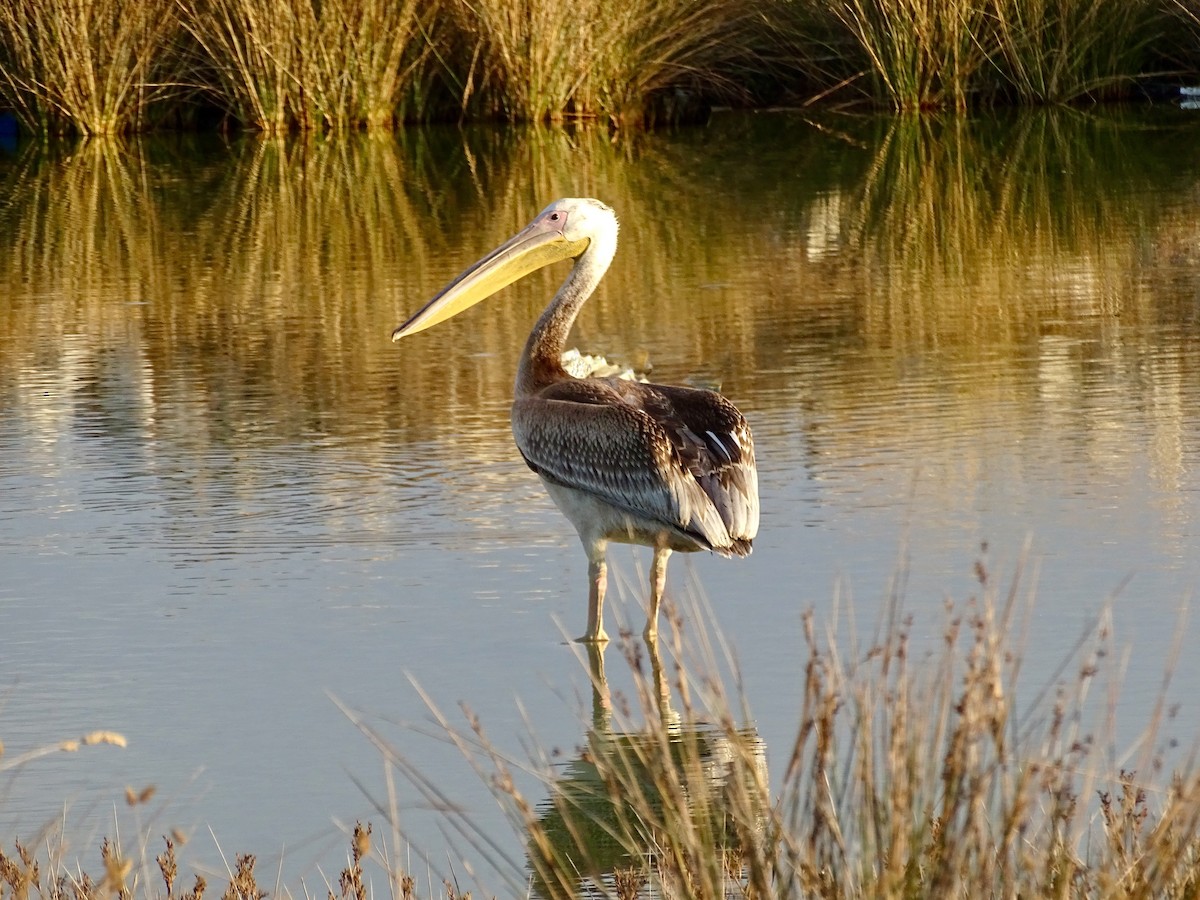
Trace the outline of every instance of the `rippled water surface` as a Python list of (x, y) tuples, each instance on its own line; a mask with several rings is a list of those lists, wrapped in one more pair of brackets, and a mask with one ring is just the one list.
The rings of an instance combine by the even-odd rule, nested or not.
[[(1051, 680), (1088, 626), (1108, 607), (1125, 660), (1117, 708), (1121, 735), (1139, 733), (1177, 636), (1193, 646), (1199, 626), (1183, 615), (1200, 577), (1200, 180), (1187, 154), (1200, 143), (1200, 119), (1168, 110), (970, 120), (878, 120), (722, 114), (707, 128), (614, 141), (604, 132), (429, 131), (331, 141), (188, 141), (19, 151), (0, 160), (0, 762), (96, 728), (119, 730), (130, 744), (41, 758), (0, 772), (0, 839), (31, 838), (54, 825), (84, 854), (102, 834), (190, 833), (198, 863), (220, 868), (217, 850), (257, 852), (261, 870), (321, 892), (346, 852), (340, 824), (380, 816), (387, 792), (380, 755), (331, 698), (357, 711), (520, 859), (493, 800), (454, 750), (427, 734), (430, 714), (413, 681), (452, 717), (460, 700), (479, 713), (494, 741), (518, 755), (529, 728), (548, 749), (582, 742), (589, 694), (585, 671), (562, 636), (583, 628), (587, 567), (574, 535), (513, 448), (507, 418), (516, 359), (529, 328), (565, 270), (545, 271), (451, 322), (392, 346), (389, 331), (450, 278), (559, 195), (600, 196), (622, 216), (622, 243), (613, 269), (574, 331), (580, 349), (652, 366), (655, 381), (718, 384), (753, 422), (764, 506), (760, 536), (749, 560), (674, 557), (670, 592), (710, 602), (712, 623), (733, 647), (772, 775), (784, 765), (798, 716), (804, 609), (835, 631), (871, 633), (889, 595), (901, 594), (919, 640), (937, 641), (944, 601), (979, 593), (975, 563), (1037, 595), (1023, 642), (1030, 692)], [(612, 616), (639, 628), (646, 552), (616, 548)], [(398, 786), (403, 828), (417, 847), (445, 860), (439, 819), (410, 787)], [(1200, 659), (1182, 654), (1169, 695), (1186, 701), (1200, 685)], [(1200, 710), (1184, 701), (1172, 729), (1188, 743), (1200, 734)], [(158, 786), (152, 803), (126, 809), (124, 789)], [(619, 690), (620, 653), (607, 666)]]

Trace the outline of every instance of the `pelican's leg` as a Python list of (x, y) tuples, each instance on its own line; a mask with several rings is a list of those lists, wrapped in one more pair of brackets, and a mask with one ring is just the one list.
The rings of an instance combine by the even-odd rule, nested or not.
[(647, 641), (653, 640), (657, 635), (657, 622), (660, 603), (665, 589), (667, 564), (670, 555), (672, 551), (665, 547), (655, 547), (650, 576), (650, 587), (651, 595), (644, 635)]
[(609, 639), (603, 628), (603, 606), (606, 589), (607, 574), (606, 559), (606, 543), (601, 543), (587, 547), (589, 563), (589, 600), (587, 628), (585, 634), (576, 640), (579, 642), (592, 643), (606, 643)]

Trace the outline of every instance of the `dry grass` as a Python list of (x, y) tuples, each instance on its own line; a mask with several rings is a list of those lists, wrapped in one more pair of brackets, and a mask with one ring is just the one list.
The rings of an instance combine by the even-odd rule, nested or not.
[[(9, 853), (0, 848), (0, 896), (10, 900), (130, 900), (138, 896), (153, 900), (203, 900), (208, 891), (208, 881), (200, 874), (192, 874), (190, 890), (179, 889), (180, 862), (178, 849), (186, 843), (180, 834), (162, 838), (164, 849), (152, 860), (137, 860), (107, 838), (100, 844), (97, 877), (84, 870), (79, 862), (69, 863), (56, 851), (47, 852), (43, 861), (36, 850), (17, 839)], [(373, 887), (362, 866), (372, 856), (371, 826), (358, 822), (350, 837), (347, 863), (338, 876), (337, 885), (327, 884), (327, 900), (369, 900)], [(239, 854), (227, 874), (220, 900), (263, 900), (273, 895), (258, 883), (255, 868), (258, 859), (252, 854)], [(408, 874), (396, 873), (394, 900), (416, 900), (418, 881)], [(449, 879), (421, 896), (466, 900), (471, 894), (462, 894)], [(374, 858), (389, 869), (385, 858), (376, 853)], [(277, 896), (292, 897), (286, 887)], [(306, 891), (302, 894), (308, 900), (313, 896)]]
[(14, 770), (44, 756), (60, 753), (74, 753), (85, 747), (104, 745), (123, 747), (127, 745), (126, 738), (118, 732), (99, 730), (87, 733), (77, 738), (68, 739), (28, 751), (15, 757), (4, 758), (5, 746), (0, 741), (0, 773)]
[[(524, 866), (516, 864), (508, 889), (520, 892), (527, 878), (538, 897), (678, 897), (1193, 897), (1200, 888), (1200, 776), (1190, 762), (1169, 773), (1160, 729), (1169, 717), (1163, 699), (1128, 755), (1112, 756), (1112, 702), (1119, 665), (1109, 627), (1102, 620), (1033, 706), (1017, 709), (1016, 689), (1022, 658), (1014, 634), (1022, 633), (1031, 598), (1017, 581), (1002, 594), (979, 565), (980, 594), (947, 611), (940, 639), (921, 649), (912, 622), (893, 606), (875, 641), (843, 651), (844, 640), (822, 637), (813, 616), (805, 616), (798, 731), (774, 790), (767, 779), (764, 747), (741, 697), (727, 692), (719, 672), (726, 668), (703, 633), (689, 646), (680, 639), (680, 618), (673, 614), (669, 652), (625, 638), (621, 654), (635, 676), (632, 696), (610, 697), (602, 653), (588, 657), (594, 705), (578, 753), (564, 762), (538, 750), (530, 760), (514, 759), (491, 742), (477, 717), (464, 707), (465, 726), (454, 725), (431, 705), (442, 727), (507, 811), (527, 850)], [(475, 854), (496, 860), (495, 842), (449, 805), (446, 795), (360, 719), (356, 721), (394, 767), (439, 808)], [(518, 785), (531, 771), (542, 780), (540, 802)]]
[[(565, 759), (535, 745), (529, 758), (513, 758), (493, 743), (469, 708), (460, 727), (430, 704), (444, 736), (458, 748), (509, 815), (525, 859), (506, 857), (505, 842), (476, 828), (469, 816), (361, 718), (346, 712), (382, 753), (387, 765), (387, 798), (376, 803), (390, 820), (391, 844), (373, 842), (371, 825), (358, 824), (350, 837), (350, 856), (328, 900), (366, 900), (372, 892), (366, 866), (378, 867), (396, 900), (420, 896), (469, 897), (454, 874), (425, 891), (399, 863), (405, 848), (396, 798), (395, 773), (412, 783), (467, 846), (451, 872), (472, 872), (472, 856), (508, 872), (502, 896), (578, 897), (751, 898), (1047, 897), (1186, 898), (1200, 892), (1200, 776), (1192, 758), (1177, 757), (1161, 731), (1171, 717), (1164, 695), (1150, 712), (1147, 728), (1126, 752), (1115, 751), (1112, 716), (1120, 661), (1104, 616), (1032, 704), (1017, 703), (1022, 635), (1033, 600), (1018, 578), (1001, 591), (979, 563), (977, 595), (947, 608), (940, 632), (921, 634), (894, 600), (872, 641), (823, 634), (812, 614), (803, 617), (795, 738), (777, 757), (786, 763), (771, 784), (765, 747), (741, 695), (726, 688), (737, 672), (730, 651), (703, 630), (686, 642), (679, 610), (668, 610), (669, 645), (623, 638), (617, 662), (633, 676), (630, 693), (611, 691), (602, 650), (580, 658), (593, 689), (582, 741)], [(109, 840), (102, 843), (98, 878), (52, 854), (45, 863), (24, 843), (0, 855), (0, 891), (15, 900), (105, 900), (134, 897), (202, 900), (207, 884), (197, 876), (189, 892), (178, 892), (177, 839), (167, 838), (161, 855), (139, 862)], [(241, 855), (230, 871), (222, 900), (263, 900), (251, 855)], [(688, 622), (704, 621), (705, 610), (689, 610)], [(536, 777), (536, 797), (520, 785)]]

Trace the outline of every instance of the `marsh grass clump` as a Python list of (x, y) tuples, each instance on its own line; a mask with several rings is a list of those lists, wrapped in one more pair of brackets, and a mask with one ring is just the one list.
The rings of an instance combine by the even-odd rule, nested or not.
[(554, 121), (599, 118), (618, 124), (640, 124), (650, 112), (652, 99), (673, 93), (715, 96), (737, 94), (739, 88), (729, 69), (734, 60), (746, 56), (754, 5), (744, 0), (633, 0), (615, 6), (602, 0), (579, 0), (568, 5), (554, 0), (457, 0), (452, 9), (470, 65), (456, 70), (455, 80), (461, 87), (463, 108), (511, 121)]
[[(948, 610), (937, 649), (917, 652), (912, 621), (899, 614), (857, 660), (846, 659), (818, 635), (811, 615), (804, 622), (808, 656), (800, 727), (776, 806), (786, 840), (781, 852), (805, 892), (825, 896), (961, 896), (979, 892), (999, 896), (1186, 896), (1200, 874), (1193, 863), (1200, 838), (1200, 778), (1192, 770), (1167, 777), (1159, 731), (1165, 712), (1160, 704), (1139, 740), (1138, 769), (1110, 769), (1111, 708), (1091, 697), (1118, 668), (1110, 626), (1103, 619), (1040, 700), (1018, 715), (1017, 684), (1023, 656), (1012, 635), (1023, 633), (1016, 584), (1005, 598), (995, 595), (982, 564), (978, 569), (982, 594)], [(1097, 807), (1115, 808), (1105, 791), (1146, 799), (1153, 783), (1169, 783), (1153, 813), (1145, 805), (1136, 814), (1156, 819), (1154, 827), (1123, 832), (1136, 851), (1119, 855), (1095, 828)], [(1147, 893), (1113, 893), (1127, 877), (1139, 881)]]
[(1161, 44), (1181, 13), (1160, 0), (992, 0), (988, 11), (994, 45), (993, 58), (995, 68), (1011, 98), (1024, 103), (1062, 103), (1085, 97), (1099, 99), (1117, 97), (1153, 65), (1153, 46)]
[(28, 848), (18, 840), (14, 842), (14, 855), (9, 856), (0, 848), (0, 883), (8, 888), (8, 894), (15, 900), (26, 900), (32, 891), (40, 891), (40, 865)]
[(155, 858), (164, 882), (167, 897), (172, 897), (174, 884), (178, 874), (178, 868), (175, 850), (175, 842), (170, 838), (164, 838), (166, 846), (164, 852)]
[[(821, 92), (844, 87), (898, 110), (965, 108), (999, 103), (1054, 104), (1128, 97), (1132, 84), (1151, 75), (1168, 76), (1196, 63), (1184, 63), (1170, 36), (1182, 25), (1192, 30), (1188, 5), (1165, 0), (983, 0), (974, 4), (957, 0), (851, 0), (829, 5), (781, 3), (768, 14), (780, 46), (790, 48), (792, 69), (817, 82), (809, 88)], [(824, 58), (823, 68), (813, 65)]]
[(340, 895), (335, 895), (331, 888), (328, 893), (329, 900), (365, 900), (367, 899), (367, 886), (363, 880), (362, 862), (370, 851), (370, 839), (372, 827), (369, 823), (365, 826), (359, 821), (354, 828), (351, 845), (351, 859), (349, 865), (342, 870), (339, 880)]
[(8, 0), (0, 5), (0, 109), (7, 103), (31, 131), (53, 134), (108, 135), (145, 129), (152, 105), (180, 92), (178, 58), (169, 51), (177, 37), (178, 24), (176, 0), (87, 0)]
[[(44, 869), (35, 852), (19, 840), (14, 841), (11, 855), (0, 848), (0, 896), (10, 900), (129, 900), (135, 896), (160, 897), (164, 900), (203, 900), (207, 884), (203, 876), (195, 875), (192, 890), (177, 893), (174, 889), (178, 871), (174, 840), (165, 837), (166, 850), (155, 859), (165, 885), (165, 893), (156, 893), (146, 884), (143, 891), (137, 888), (141, 874), (132, 857), (123, 854), (118, 843), (104, 837), (99, 849), (100, 865), (104, 874), (98, 878), (84, 870), (79, 862), (70, 862), (61, 855), (61, 846), (49, 852)], [(238, 870), (230, 876), (230, 885), (224, 894), (225, 900), (261, 900), (267, 895), (254, 885), (253, 867), (254, 857), (238, 858)], [(244, 860), (248, 860), (248, 867), (243, 867)]]
[(954, 0), (849, 0), (832, 6), (832, 14), (850, 36), (850, 42), (865, 58), (874, 97), (887, 100), (897, 109), (950, 108), (964, 109), (978, 86), (978, 76), (988, 62), (987, 44), (980, 40), (985, 31), (986, 13), (983, 4), (969, 4)]
[(212, 92), (233, 117), (253, 128), (271, 133), (312, 129), (340, 131), (352, 128), (389, 128), (404, 115), (404, 104), (430, 50), (423, 36), (439, 13), (439, 4), (413, 0), (180, 0), (182, 22), (200, 53), (195, 66), (214, 80)]

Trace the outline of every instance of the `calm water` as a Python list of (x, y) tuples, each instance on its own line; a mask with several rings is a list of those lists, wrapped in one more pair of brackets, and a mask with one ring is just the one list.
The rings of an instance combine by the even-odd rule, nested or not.
[[(707, 597), (716, 626), (735, 649), (771, 773), (783, 768), (798, 715), (804, 609), (833, 630), (870, 632), (898, 580), (919, 634), (937, 640), (943, 602), (977, 593), (976, 559), (1006, 583), (1025, 559), (1023, 583), (1036, 592), (1023, 673), (1031, 693), (1048, 681), (1107, 603), (1127, 658), (1117, 706), (1120, 735), (1139, 733), (1176, 634), (1194, 645), (1200, 626), (1182, 616), (1200, 575), (1200, 117), (1166, 111), (1050, 114), (982, 121), (720, 115), (707, 129), (613, 141), (604, 133), (433, 130), (390, 138), (278, 143), (247, 139), (85, 146), (0, 156), (0, 761), (98, 727), (125, 733), (130, 745), (48, 757), (0, 774), (0, 840), (62, 827), (72, 848), (93, 863), (99, 835), (120, 832), (127, 844), (178, 827), (193, 836), (184, 864), (220, 868), (219, 853), (257, 852), (263, 882), (322, 891), (346, 854), (341, 826), (387, 802), (381, 758), (330, 697), (356, 710), (521, 860), (493, 800), (453, 749), (426, 734), (430, 715), (414, 680), (453, 718), (460, 700), (480, 714), (493, 740), (518, 756), (531, 728), (545, 748), (577, 747), (589, 720), (586, 672), (562, 638), (584, 624), (587, 568), (575, 537), (513, 448), (507, 422), (511, 383), (523, 338), (564, 271), (545, 272), (459, 319), (393, 347), (389, 331), (451, 277), (560, 195), (597, 195), (622, 216), (622, 245), (613, 269), (574, 332), (580, 349), (652, 364), (656, 381), (719, 384), (753, 422), (760, 464), (763, 529), (748, 561), (675, 556), (669, 589), (678, 597)], [(1173, 733), (1189, 743), (1200, 734), (1200, 657), (1183, 653), (1169, 696), (1184, 701)], [(410, 787), (399, 785), (403, 829), (419, 849), (446, 860), (440, 820)], [(638, 628), (646, 553), (618, 547), (613, 609)], [(157, 785), (153, 802), (128, 810), (124, 788)], [(624, 663), (613, 653), (608, 675), (620, 690)]]

